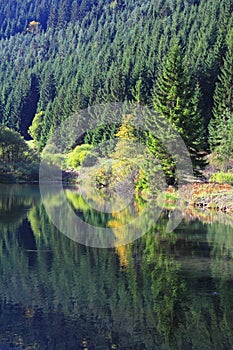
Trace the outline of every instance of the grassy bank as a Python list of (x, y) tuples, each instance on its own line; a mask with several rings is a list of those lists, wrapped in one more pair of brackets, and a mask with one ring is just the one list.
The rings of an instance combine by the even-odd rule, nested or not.
[(196, 183), (188, 185), (181, 187), (178, 192), (174, 188), (169, 188), (166, 192), (161, 195), (161, 200), (166, 202), (166, 207), (171, 209), (175, 208), (178, 204), (183, 209), (191, 208), (195, 207), (227, 212), (233, 212), (233, 188), (230, 184), (208, 183)]

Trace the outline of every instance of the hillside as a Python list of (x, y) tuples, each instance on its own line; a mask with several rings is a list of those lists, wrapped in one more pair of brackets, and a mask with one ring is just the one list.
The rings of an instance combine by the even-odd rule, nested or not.
[[(114, 101), (136, 101), (135, 91), (140, 85), (140, 97), (138, 101), (143, 105), (147, 104), (173, 121), (179, 119), (177, 130), (182, 125), (184, 138), (190, 150), (194, 148), (194, 137), (196, 141), (194, 159), (199, 151), (224, 150), (223, 157), (227, 158), (232, 151), (232, 147), (225, 152), (224, 136), (232, 123), (233, 104), (232, 99), (233, 71), (233, 0), (149, 0), (111, 1), (79, 0), (11, 1), (0, 4), (1, 21), (0, 33), (0, 123), (19, 132), (27, 139), (31, 139), (28, 130), (36, 114), (41, 114), (40, 127), (35, 137), (40, 151), (45, 144), (48, 136), (54, 127), (78, 110), (96, 103)], [(178, 114), (173, 117), (166, 101), (171, 95), (164, 82), (170, 78), (170, 84), (178, 87), (172, 103), (181, 100)], [(85, 142), (93, 144), (111, 136), (112, 132), (98, 130), (87, 137)], [(189, 129), (196, 128), (200, 136), (191, 135)], [(226, 143), (232, 142), (230, 132)], [(177, 70), (177, 75), (172, 76), (171, 72)]]

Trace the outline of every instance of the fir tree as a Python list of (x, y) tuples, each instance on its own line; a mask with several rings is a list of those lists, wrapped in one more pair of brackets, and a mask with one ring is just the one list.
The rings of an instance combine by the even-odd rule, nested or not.
[(231, 125), (231, 123), (233, 112), (233, 30), (229, 33), (228, 42), (228, 47), (222, 68), (219, 75), (214, 94), (214, 100), (213, 117), (210, 122), (209, 131), (209, 141), (212, 152), (213, 151), (217, 150), (219, 153), (226, 141), (226, 132), (228, 129), (228, 121)]
[[(170, 123), (182, 137), (190, 153), (194, 168), (195, 171), (204, 166), (200, 152), (203, 148), (204, 144), (204, 132), (203, 121), (200, 115), (199, 106), (200, 92), (198, 87), (194, 88), (190, 82), (190, 77), (183, 67), (181, 48), (175, 44), (171, 48), (159, 74), (155, 86), (152, 97), (153, 101), (153, 106), (156, 113)], [(162, 145), (154, 141), (152, 146), (154, 153), (157, 146), (159, 148), (162, 156), (162, 162), (164, 162), (164, 166), (168, 171), (171, 158), (169, 155), (163, 159), (166, 153)], [(174, 163), (171, 162), (170, 174), (173, 174), (174, 170)], [(156, 119), (150, 122), (156, 123)], [(150, 144), (152, 140), (148, 143)]]
[(56, 86), (54, 74), (48, 70), (46, 70), (46, 73), (42, 80), (40, 88), (40, 98), (38, 104), (38, 111), (45, 110), (49, 102), (52, 102), (56, 94)]

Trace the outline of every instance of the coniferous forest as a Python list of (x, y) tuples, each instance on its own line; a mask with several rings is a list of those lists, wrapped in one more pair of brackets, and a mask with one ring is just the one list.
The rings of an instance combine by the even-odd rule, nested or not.
[[(208, 162), (207, 154), (212, 154), (217, 170), (227, 172), (232, 171), (231, 163), (233, 147), (233, 0), (227, 0), (112, 0), (49, 0), (17, 1), (12, 0), (0, 3), (0, 124), (0, 169), (5, 169), (7, 164), (21, 162), (22, 153), (27, 158), (27, 162), (35, 162), (55, 127), (79, 110), (95, 104), (127, 101), (147, 105), (157, 113), (168, 119), (180, 133), (190, 152), (194, 167), (200, 172)], [(118, 129), (98, 128), (85, 136), (84, 141), (67, 150), (71, 154), (69, 164), (75, 166), (81, 163), (93, 146), (120, 133), (122, 129), (127, 129), (123, 120)], [(167, 177), (171, 179), (173, 175), (172, 161), (155, 139), (149, 135), (142, 135), (149, 149), (160, 158)], [(139, 177), (139, 188), (147, 180)], [(33, 138), (35, 147), (28, 146)], [(20, 135), (27, 141), (25, 145)]]

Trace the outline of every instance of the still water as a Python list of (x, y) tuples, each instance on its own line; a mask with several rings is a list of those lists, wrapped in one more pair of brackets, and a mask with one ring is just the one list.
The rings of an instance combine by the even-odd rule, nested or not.
[[(42, 204), (38, 186), (13, 185), (0, 187), (0, 349), (117, 349), (134, 350), (193, 349), (199, 350), (218, 349), (233, 349), (233, 219), (225, 214), (186, 211), (182, 222), (174, 232), (166, 234), (167, 212), (163, 213), (159, 220), (149, 232), (133, 243), (109, 249), (92, 248), (76, 243), (58, 231), (50, 222)], [(80, 195), (73, 188), (65, 189), (68, 199), (82, 219), (103, 226), (110, 222), (117, 235), (117, 223), (126, 220), (126, 213), (121, 217), (109, 214), (102, 215), (90, 208)], [(135, 201), (134, 205), (140, 209), (143, 203)], [(58, 199), (51, 197), (51, 204)]]

